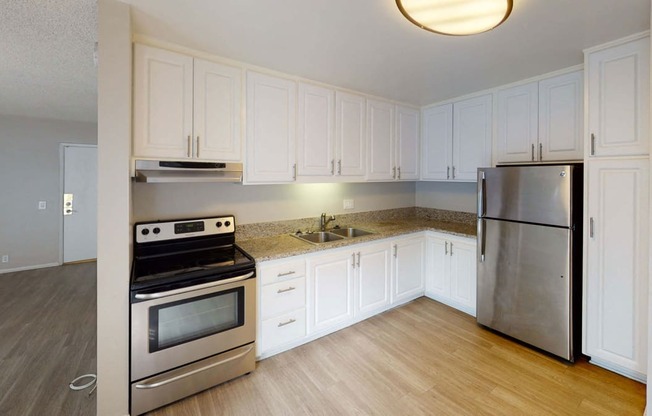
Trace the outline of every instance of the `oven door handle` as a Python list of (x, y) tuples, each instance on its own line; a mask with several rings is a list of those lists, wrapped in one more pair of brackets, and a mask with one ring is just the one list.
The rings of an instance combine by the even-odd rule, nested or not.
[(134, 298), (141, 300), (147, 300), (156, 299), (169, 296), (191, 292), (198, 290), (219, 286), (228, 284), (248, 279), (254, 275), (253, 271), (244, 275), (238, 276), (231, 278), (213, 282), (206, 283), (185, 288), (176, 289), (168, 291), (154, 293), (136, 294)]
[(244, 351), (232, 357), (230, 357), (194, 370), (164, 380), (149, 384), (136, 384), (134, 388), (141, 389), (150, 389), (157, 388), (190, 376), (210, 369), (215, 367), (238, 359), (244, 356), (250, 352), (254, 347), (254, 345), (251, 345)]

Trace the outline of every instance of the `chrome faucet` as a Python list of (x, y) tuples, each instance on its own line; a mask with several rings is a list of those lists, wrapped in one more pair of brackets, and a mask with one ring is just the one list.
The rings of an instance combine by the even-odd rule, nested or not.
[(335, 220), (335, 216), (333, 215), (329, 216), (331, 217), (327, 219), (326, 217), (326, 213), (322, 213), (320, 219), (320, 230), (325, 232), (327, 224), (331, 221)]

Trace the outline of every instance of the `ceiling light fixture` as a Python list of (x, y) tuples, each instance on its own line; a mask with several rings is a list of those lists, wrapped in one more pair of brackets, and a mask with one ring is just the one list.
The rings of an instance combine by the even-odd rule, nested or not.
[(513, 0), (396, 0), (396, 4), (403, 15), (410, 21), (422, 29), (440, 34), (458, 36), (477, 34), (491, 30), (505, 21), (510, 14), (513, 6)]

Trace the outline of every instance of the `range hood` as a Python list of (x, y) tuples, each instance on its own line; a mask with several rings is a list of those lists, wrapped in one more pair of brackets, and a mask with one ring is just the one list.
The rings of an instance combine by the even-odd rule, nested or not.
[(176, 183), (219, 182), (242, 182), (242, 163), (195, 162), (193, 161), (166, 161), (144, 160), (136, 160), (135, 165), (135, 178), (136, 182), (154, 183)]

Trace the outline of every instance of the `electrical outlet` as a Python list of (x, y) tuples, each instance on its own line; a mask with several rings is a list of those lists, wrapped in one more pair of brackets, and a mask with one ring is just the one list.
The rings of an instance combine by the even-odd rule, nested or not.
[(9, 256), (7, 255), (3, 255), (2, 258), (2, 263), (8, 263), (9, 261)]
[(344, 199), (343, 202), (343, 209), (347, 210), (348, 209), (354, 209), (354, 200), (352, 199)]
[(38, 209), (41, 210), (45, 210), (47, 207), (47, 202), (45, 201), (39, 201), (38, 204)]

